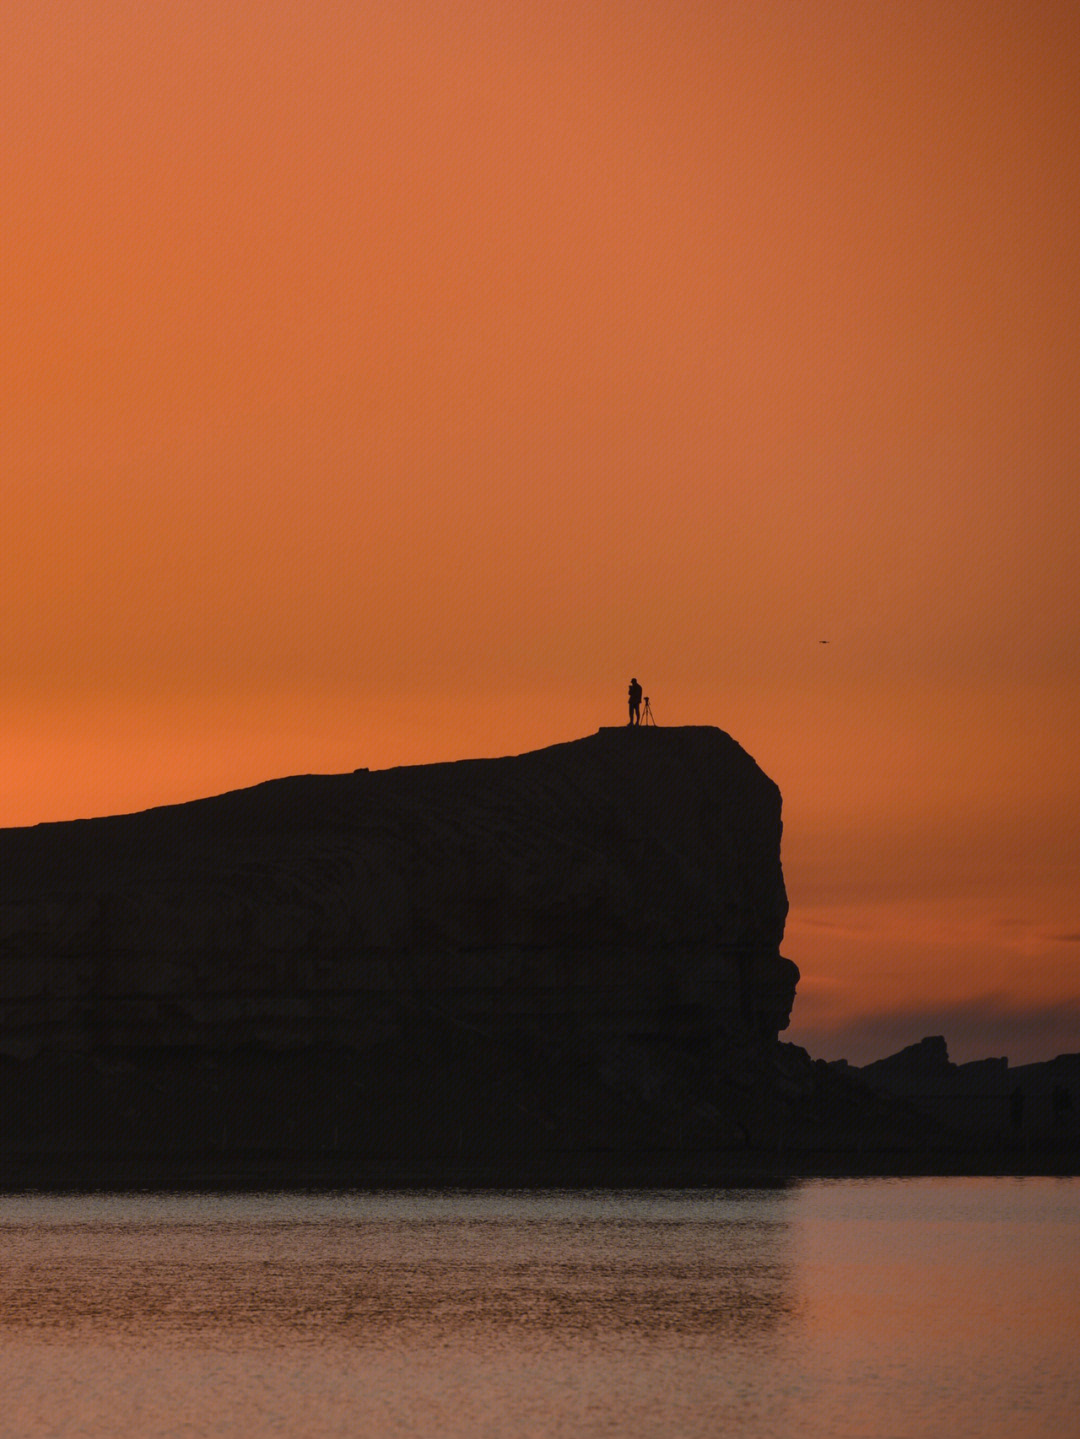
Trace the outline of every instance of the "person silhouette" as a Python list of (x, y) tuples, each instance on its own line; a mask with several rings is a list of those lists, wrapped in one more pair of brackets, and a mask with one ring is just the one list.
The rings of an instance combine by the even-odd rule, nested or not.
[(632, 678), (628, 689), (629, 709), (629, 716), (628, 725), (640, 724), (640, 708), (643, 691), (636, 678)]

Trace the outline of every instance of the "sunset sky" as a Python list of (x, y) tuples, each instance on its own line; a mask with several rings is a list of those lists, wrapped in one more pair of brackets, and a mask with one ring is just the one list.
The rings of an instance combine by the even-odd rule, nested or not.
[(3, 683), (0, 825), (20, 825), (182, 801), (278, 776), (522, 752), (624, 722), (627, 681), (640, 677), (660, 725), (717, 724), (750, 752), (784, 792), (784, 866), (792, 908), (784, 950), (803, 970), (790, 1037), (816, 1055), (864, 1061), (939, 1032), (956, 1060), (1007, 1053), (1015, 1063), (1080, 1049), (1080, 84), (1080, 6), (1065, 0), (234, 0), (6, 0), (0, 11), (0, 422), (0, 649)]

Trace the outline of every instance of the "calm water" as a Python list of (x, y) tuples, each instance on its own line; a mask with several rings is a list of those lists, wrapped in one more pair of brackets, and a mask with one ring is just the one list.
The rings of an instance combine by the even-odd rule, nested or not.
[(0, 1198), (0, 1432), (5, 1436), (114, 1435), (587, 1436), (943, 1436), (1051, 1436), (1074, 1432), (1080, 1405), (1080, 1180), (944, 1180), (808, 1182), (774, 1191), (280, 1196), (33, 1196)]

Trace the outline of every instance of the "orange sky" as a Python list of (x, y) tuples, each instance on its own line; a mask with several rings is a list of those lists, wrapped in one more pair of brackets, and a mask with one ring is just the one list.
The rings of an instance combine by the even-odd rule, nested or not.
[(1080, 1046), (1080, 895), (1078, 347), (1080, 12), (1071, 0), (905, 0), (862, 6), (834, 0), (369, 0), (8, 1), (0, 10), (0, 206), (2, 824), (22, 824), (181, 800), (282, 774), (518, 752), (621, 722), (629, 675), (642, 677), (660, 724), (717, 723), (747, 747), (784, 791), (789, 953), (804, 971), (790, 1037), (821, 1055), (867, 1059), (933, 1032), (946, 1032), (954, 1057), (1042, 1058)]

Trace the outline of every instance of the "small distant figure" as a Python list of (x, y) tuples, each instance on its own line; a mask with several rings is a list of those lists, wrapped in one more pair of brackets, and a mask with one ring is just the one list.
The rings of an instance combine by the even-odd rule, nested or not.
[(635, 678), (632, 678), (628, 689), (629, 711), (628, 726), (640, 725), (640, 710), (643, 693), (642, 687)]

